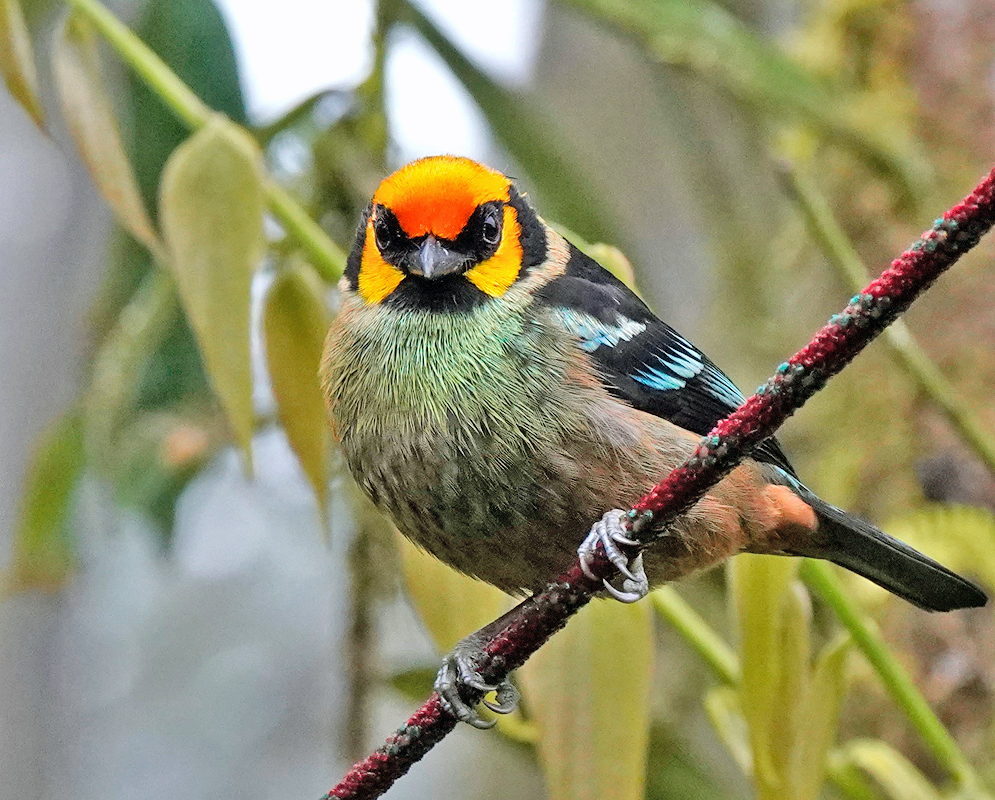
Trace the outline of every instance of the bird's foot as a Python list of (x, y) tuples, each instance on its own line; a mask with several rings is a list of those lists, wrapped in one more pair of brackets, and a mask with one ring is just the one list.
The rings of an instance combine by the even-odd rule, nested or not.
[(484, 679), (477, 665), (482, 654), (478, 635), (471, 635), (460, 641), (445, 658), (437, 676), (434, 687), (444, 708), (459, 720), (479, 729), (489, 729), (497, 723), (495, 719), (487, 720), (480, 716), (475, 706), (479, 697), (492, 691), (496, 693), (496, 702), (478, 700), (496, 714), (508, 714), (516, 708), (520, 694), (507, 677), (496, 683), (491, 683)]
[(621, 602), (630, 603), (645, 597), (649, 590), (649, 584), (643, 565), (641, 553), (630, 560), (618, 545), (635, 545), (639, 543), (630, 537), (623, 523), (627, 515), (625, 511), (616, 509), (606, 513), (592, 528), (589, 534), (578, 550), (578, 555), (582, 569), (589, 578), (596, 578), (590, 569), (599, 541), (603, 545), (605, 553), (621, 574), (623, 578), (621, 589), (616, 587), (607, 579), (603, 579), (604, 588), (614, 597)]

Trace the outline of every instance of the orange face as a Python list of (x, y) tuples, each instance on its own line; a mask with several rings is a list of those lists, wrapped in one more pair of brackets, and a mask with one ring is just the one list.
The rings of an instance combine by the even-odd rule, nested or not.
[(452, 240), (462, 231), (475, 209), (484, 203), (495, 200), (509, 201), (509, 180), (504, 175), (466, 158), (450, 156), (428, 157), (411, 163), (384, 179), (374, 196), (373, 202), (390, 208), (409, 237), (417, 237), (431, 233), (440, 238)]
[(452, 156), (436, 156), (412, 162), (385, 179), (373, 197), (373, 211), (367, 225), (361, 265), (358, 276), (358, 291), (368, 304), (379, 303), (391, 295), (410, 274), (399, 259), (385, 253), (378, 243), (377, 227), (389, 213), (398, 228), (394, 237), (417, 249), (427, 239), (440, 242), (441, 247), (455, 250), (457, 239), (472, 241), (481, 208), (486, 207), (492, 215), (500, 216), (500, 240), (481, 257), (467, 253), (460, 275), (489, 297), (499, 297), (515, 281), (521, 269), (522, 253), (517, 213), (510, 203), (511, 183), (507, 177), (469, 159)]

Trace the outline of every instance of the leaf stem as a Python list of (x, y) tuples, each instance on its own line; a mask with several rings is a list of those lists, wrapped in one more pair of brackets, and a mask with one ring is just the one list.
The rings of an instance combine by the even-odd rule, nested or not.
[[(174, 113), (185, 125), (194, 130), (201, 128), (215, 112), (200, 100), (192, 90), (169, 68), (167, 64), (97, 0), (66, 0), (71, 7), (90, 21), (122, 59)], [(344, 270), (346, 257), (343, 251), (289, 194), (273, 180), (264, 181), (263, 188), (268, 207), (286, 231), (300, 246), (324, 280), (331, 283), (336, 282)]]
[(308, 257), (314, 267), (323, 280), (329, 283), (335, 283), (345, 270), (346, 254), (325, 232), (320, 226), (287, 191), (272, 179), (264, 181), (263, 188), (268, 207), (287, 232), (298, 244)]
[[(962, 439), (995, 476), (995, 443), (965, 404), (960, 401), (956, 391), (935, 364), (917, 343), (903, 320), (897, 320), (884, 331), (884, 337), (896, 361), (943, 414)], [(868, 279), (867, 271), (851, 241), (835, 217), (826, 199), (811, 181), (798, 170), (787, 164), (782, 170), (785, 185), (800, 209), (811, 234), (829, 261), (854, 290), (859, 291)]]
[(937, 760), (950, 774), (959, 786), (975, 787), (981, 785), (980, 779), (956, 742), (937, 717), (916, 687), (908, 673), (892, 654), (880, 634), (875, 623), (864, 614), (853, 600), (847, 596), (827, 563), (804, 559), (800, 572), (805, 583), (831, 607), (882, 681), (896, 703), (903, 711)]
[(190, 128), (196, 129), (205, 124), (213, 111), (198, 98), (195, 93), (178, 78), (162, 60), (104, 6), (96, 0), (68, 0), (69, 5), (88, 18), (118, 54), (166, 105)]

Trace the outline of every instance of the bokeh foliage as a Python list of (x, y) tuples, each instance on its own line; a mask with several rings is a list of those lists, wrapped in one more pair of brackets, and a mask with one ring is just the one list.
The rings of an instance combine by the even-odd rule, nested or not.
[[(86, 472), (109, 482), (118, 501), (157, 522), (168, 543), (175, 501), (185, 484), (220, 446), (239, 446), (251, 470), (251, 435), (262, 425), (281, 424), (324, 510), (329, 478), (339, 471), (330, 455), (315, 375), (333, 284), (359, 211), (389, 168), (393, 126), (385, 108), (384, 65), (394, 29), (416, 30), (466, 88), (545, 214), (632, 280), (631, 266), (618, 250), (584, 241), (612, 241), (620, 216), (548, 112), (541, 93), (502, 87), (458, 49), (421, 9), (403, 0), (383, 0), (377, 8), (372, 72), (359, 87), (332, 87), (261, 130), (249, 129), (225, 22), (209, 0), (148, 0), (134, 31), (165, 63), (155, 62), (94, 0), (73, 0), (56, 36), (52, 72), (66, 122), (119, 224), (92, 323), (94, 349), (88, 385), (75, 408), (40, 441), (30, 472), (7, 590), (54, 589), (72, 576), (72, 536), (67, 524), (74, 484)], [(995, 651), (991, 610), (972, 611), (970, 641), (853, 578), (843, 601), (873, 639), (876, 619), (895, 650), (883, 653), (889, 665), (903, 659), (926, 687), (950, 657), (967, 663), (955, 685), (929, 695), (954, 738), (906, 703), (907, 726), (821, 601), (807, 594), (794, 561), (740, 556), (729, 569), (729, 589), (712, 574), (691, 584), (701, 615), (669, 587), (658, 592), (652, 605), (689, 648), (654, 653), (651, 607), (595, 603), (522, 670), (523, 709), (497, 727), (545, 769), (550, 797), (637, 798), (758, 796), (763, 798), (990, 797), (995, 773), (995, 674), (985, 656)], [(971, 61), (953, 90), (940, 91), (944, 46), (983, 51), (985, 18), (944, 41), (925, 4), (891, 0), (826, 0), (792, 4), (794, 21), (773, 36), (754, 17), (765, 6), (695, 0), (563, 0), (556, 9), (594, 22), (606, 36), (629, 40), (680, 103), (669, 109), (698, 194), (689, 200), (704, 220), (715, 268), (708, 350), (743, 373), (761, 378), (850, 291), (830, 268), (833, 256), (810, 230), (805, 200), (781, 191), (775, 160), (785, 159), (820, 188), (855, 259), (879, 267), (975, 180), (991, 155), (968, 125), (995, 109), (984, 71)], [(822, 394), (785, 437), (803, 473), (829, 500), (893, 522), (892, 531), (991, 586), (995, 585), (995, 480), (938, 409), (929, 385), (903, 376), (880, 351), (869, 353)], [(975, 255), (927, 298), (909, 322), (982, 430), (992, 428), (995, 351), (990, 313), (991, 281)], [(441, 651), (500, 613), (511, 600), (401, 544), (400, 560), (411, 600)], [(0, 0), (0, 69), (12, 94), (40, 125), (44, 118), (29, 30), (17, 0)], [(275, 410), (256, 403), (250, 350), (252, 287), (263, 285), (263, 335)], [(653, 698), (654, 661), (712, 723), (706, 737), (672, 712), (672, 699)], [(385, 522), (363, 510), (357, 553), (395, 546)], [(393, 590), (390, 579), (361, 580), (354, 614)], [(126, 81), (109, 84), (103, 40), (130, 69)], [(429, 669), (384, 678), (424, 695)], [(279, 154), (289, 144), (308, 150), (307, 167), (287, 168)], [(928, 652), (902, 633), (915, 623), (931, 636)], [(284, 227), (266, 232), (266, 208)], [(963, 692), (977, 700), (965, 713)], [(636, 277), (656, 265), (636, 264)]]

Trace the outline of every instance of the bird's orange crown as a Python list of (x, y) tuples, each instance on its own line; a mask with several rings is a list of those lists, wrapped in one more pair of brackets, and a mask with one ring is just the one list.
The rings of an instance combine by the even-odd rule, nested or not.
[(443, 239), (454, 239), (464, 227), (475, 209), (483, 203), (496, 200), (508, 202), (510, 180), (500, 173), (464, 157), (448, 156), (436, 156), (417, 160), (398, 170), (383, 181), (374, 196), (373, 202), (390, 208), (409, 237), (416, 237), (431, 233)]
[[(496, 201), (504, 205), (502, 237), (499, 247), (490, 257), (467, 270), (464, 277), (485, 294), (495, 298), (501, 295), (518, 279), (522, 264), (522, 249), (517, 211), (510, 203), (512, 191), (509, 177), (467, 158), (445, 155), (424, 158), (410, 163), (386, 178), (373, 196), (373, 207), (382, 206), (390, 210), (407, 236), (413, 238), (431, 234), (440, 239), (452, 241), (465, 228), (474, 212), (482, 204)], [(363, 250), (363, 264), (358, 276), (358, 291), (367, 303), (379, 303), (396, 290), (404, 278), (402, 271), (383, 259), (377, 248), (373, 216), (367, 226)]]

